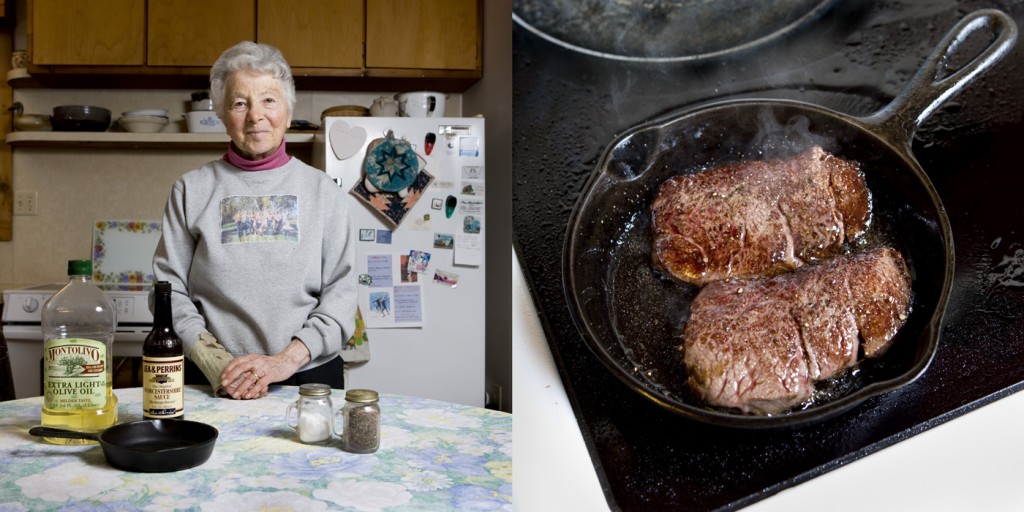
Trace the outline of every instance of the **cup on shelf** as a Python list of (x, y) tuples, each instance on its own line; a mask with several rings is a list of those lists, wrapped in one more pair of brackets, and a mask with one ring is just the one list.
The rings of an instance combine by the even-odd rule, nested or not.
[(22, 50), (13, 51), (11, 55), (11, 65), (12, 69), (24, 69), (26, 66), (26, 51)]
[(207, 91), (196, 91), (191, 94), (191, 111), (209, 111), (213, 110), (212, 102)]

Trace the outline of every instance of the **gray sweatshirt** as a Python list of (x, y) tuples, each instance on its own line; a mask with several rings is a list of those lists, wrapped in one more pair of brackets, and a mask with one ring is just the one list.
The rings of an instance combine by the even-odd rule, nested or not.
[(299, 371), (317, 367), (340, 354), (343, 342), (353, 334), (357, 301), (354, 236), (342, 190), (324, 173), (293, 158), (279, 168), (260, 171), (245, 171), (219, 159), (181, 176), (172, 187), (163, 218), (163, 232), (153, 259), (155, 278), (171, 282), (174, 325), (188, 355), (202, 332), (209, 332), (234, 356), (254, 353), (272, 355), (281, 352), (296, 336), (308, 347), (312, 360)]

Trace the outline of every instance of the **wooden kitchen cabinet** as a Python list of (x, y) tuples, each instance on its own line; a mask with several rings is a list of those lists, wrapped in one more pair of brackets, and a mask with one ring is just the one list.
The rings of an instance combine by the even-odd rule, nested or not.
[(225, 49), (241, 41), (254, 40), (256, 32), (255, 13), (253, 9), (253, 0), (148, 0), (146, 62), (147, 66), (195, 66), (210, 67)]
[(245, 39), (266, 42), (280, 48), (291, 65), (298, 89), (342, 89), (356, 91), (436, 90), (443, 92), (463, 92), (482, 77), (483, 0), (126, 0), (28, 0), (29, 14), (27, 73), (31, 76), (8, 81), (15, 87), (207, 88), (209, 68), (223, 50)]
[(471, 70), (480, 69), (482, 36), (482, 4), (476, 0), (373, 0), (366, 3), (366, 68), (440, 69)]
[(33, 0), (29, 2), (30, 22), (27, 29), (28, 55), (31, 63), (37, 65), (62, 65), (139, 66), (144, 64), (145, 10), (146, 0)]
[(361, 69), (363, 65), (364, 17), (364, 0), (306, 0), (299, 2), (292, 0), (257, 0), (257, 41), (275, 46), (281, 50), (292, 68), (342, 68)]

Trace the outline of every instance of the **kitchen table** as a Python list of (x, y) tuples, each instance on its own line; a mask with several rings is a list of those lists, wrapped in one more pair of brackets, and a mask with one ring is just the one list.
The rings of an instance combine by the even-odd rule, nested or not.
[[(39, 424), (42, 396), (0, 403), (0, 510), (173, 510), (222, 510), (261, 509), (314, 511), (331, 510), (383, 511), (390, 510), (512, 510), (512, 416), (501, 412), (414, 397), (381, 394), (381, 448), (373, 454), (352, 454), (341, 450), (338, 437), (323, 446), (302, 444), (285, 422), (286, 407), (298, 398), (298, 387), (272, 386), (268, 398), (247, 401), (213, 398), (206, 386), (187, 386), (185, 394), (186, 418), (214, 425), (220, 432), (211, 458), (199, 467), (172, 473), (128, 473), (109, 466), (99, 445), (75, 446), (50, 445), (28, 434), (29, 427)], [(141, 419), (142, 388), (117, 389), (120, 422)], [(331, 397), (336, 410), (344, 404), (344, 392), (335, 389)]]

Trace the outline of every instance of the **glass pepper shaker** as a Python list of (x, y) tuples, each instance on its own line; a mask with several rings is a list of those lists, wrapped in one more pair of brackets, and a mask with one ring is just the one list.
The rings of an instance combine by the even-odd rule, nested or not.
[(302, 384), (299, 389), (299, 397), (297, 401), (289, 405), (286, 411), (286, 421), (288, 426), (297, 432), (299, 439), (305, 444), (322, 444), (327, 442), (332, 438), (334, 413), (331, 397), (331, 388), (325, 384), (312, 383), (310, 384)]
[(362, 389), (354, 389), (346, 391), (345, 399), (346, 403), (339, 413), (342, 417), (341, 445), (343, 450), (354, 453), (371, 453), (376, 451), (380, 444), (380, 428), (381, 420), (379, 404), (379, 397), (377, 391)]

